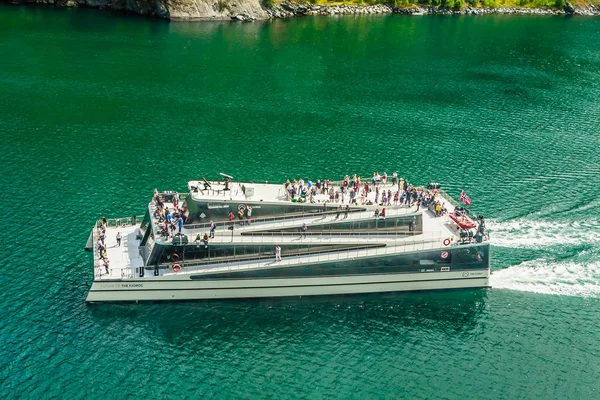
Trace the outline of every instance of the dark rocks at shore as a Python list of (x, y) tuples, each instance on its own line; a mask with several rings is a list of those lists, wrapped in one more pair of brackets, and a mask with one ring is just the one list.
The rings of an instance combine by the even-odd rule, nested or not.
[(394, 9), (390, 6), (381, 4), (360, 6), (356, 5), (316, 5), (308, 3), (295, 3), (288, 1), (284, 1), (266, 10), (271, 18), (287, 18), (297, 16), (320, 15), (340, 15), (363, 14), (381, 14), (392, 13)]
[(254, 16), (250, 15), (247, 13), (239, 13), (241, 14), (232, 15), (231, 18), (234, 21), (247, 22), (251, 22), (256, 20), (256, 18)]
[(391, 13), (402, 14), (411, 16), (424, 15), (483, 15), (496, 14), (519, 15), (563, 15), (567, 14), (584, 15), (600, 15), (600, 6), (578, 7), (573, 7), (570, 3), (566, 3), (564, 9), (517, 8), (503, 7), (494, 8), (466, 7), (460, 10), (449, 9), (431, 6), (423, 7), (419, 6), (415, 6), (403, 8), (394, 8), (388, 5), (379, 4), (375, 5), (316, 5), (308, 3), (297, 3), (286, 0), (267, 9), (267, 14), (272, 18), (288, 18), (296, 16), (317, 15), (347, 15), (370, 14), (387, 14)]

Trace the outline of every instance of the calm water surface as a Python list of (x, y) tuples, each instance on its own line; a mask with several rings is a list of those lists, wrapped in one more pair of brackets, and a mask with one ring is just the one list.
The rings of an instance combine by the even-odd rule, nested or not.
[[(0, 398), (205, 398), (473, 398), (590, 399), (599, 398), (600, 252), (598, 208), (600, 204), (600, 19), (537, 17), (425, 17), (375, 16), (300, 19), (267, 23), (171, 23), (93, 11), (0, 6), (0, 190), (5, 197), (0, 281)], [(86, 307), (84, 300), (92, 279), (91, 256), (82, 250), (94, 220), (100, 216), (117, 217), (141, 213), (154, 188), (184, 190), (187, 180), (227, 172), (242, 180), (283, 181), (286, 177), (339, 178), (344, 174), (395, 170), (416, 183), (438, 181), (456, 196), (464, 188), (473, 200), (472, 208), (488, 217), (493, 239), (493, 289), (485, 291), (375, 295), (326, 298)]]

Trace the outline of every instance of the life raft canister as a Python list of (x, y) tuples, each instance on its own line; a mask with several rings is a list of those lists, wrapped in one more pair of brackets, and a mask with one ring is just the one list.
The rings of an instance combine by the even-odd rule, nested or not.
[(181, 268), (180, 264), (173, 264), (172, 269), (173, 271), (177, 273), (178, 272), (182, 269)]
[(444, 246), (449, 246), (451, 242), (452, 241), (448, 238), (445, 238), (443, 242)]
[(177, 253), (173, 253), (171, 256), (171, 259), (174, 261), (178, 261), (179, 259), (179, 255)]

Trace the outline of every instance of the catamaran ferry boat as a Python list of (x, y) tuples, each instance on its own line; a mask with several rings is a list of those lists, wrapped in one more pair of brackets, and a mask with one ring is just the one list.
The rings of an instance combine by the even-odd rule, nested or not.
[(396, 176), (389, 182), (376, 175), (365, 184), (355, 177), (340, 182), (299, 180), (282, 184), (237, 182), (229, 175), (222, 174), (219, 181), (200, 180), (188, 182), (188, 194), (156, 191), (143, 216), (99, 220), (90, 235), (85, 249), (93, 253), (94, 279), (86, 301), (90, 303), (100, 302), (185, 300), (324, 295), (489, 287), (490, 266), (489, 243), (483, 216), (473, 216), (439, 188), (439, 183), (416, 188)]

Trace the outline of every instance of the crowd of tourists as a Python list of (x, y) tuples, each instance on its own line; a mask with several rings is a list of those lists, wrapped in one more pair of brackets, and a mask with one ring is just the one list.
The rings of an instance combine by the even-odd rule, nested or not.
[(154, 193), (154, 203), (155, 207), (153, 216), (158, 223), (158, 226), (160, 230), (160, 236), (166, 238), (173, 238), (176, 233), (180, 235), (186, 219), (185, 211), (185, 205), (180, 202), (180, 196), (178, 192), (171, 194), (172, 209), (169, 209), (165, 203), (162, 195), (155, 188)]
[(390, 177), (386, 172), (380, 174), (375, 171), (370, 179), (362, 179), (357, 173), (351, 176), (346, 175), (342, 181), (335, 183), (328, 179), (315, 181), (300, 179), (287, 180), (284, 185), (287, 199), (293, 202), (303, 202), (333, 204), (378, 205), (384, 207), (402, 206), (409, 207), (416, 206), (418, 211), (421, 206), (429, 207), (439, 193), (437, 189), (431, 190), (414, 187), (409, 181), (399, 176), (395, 170)]

